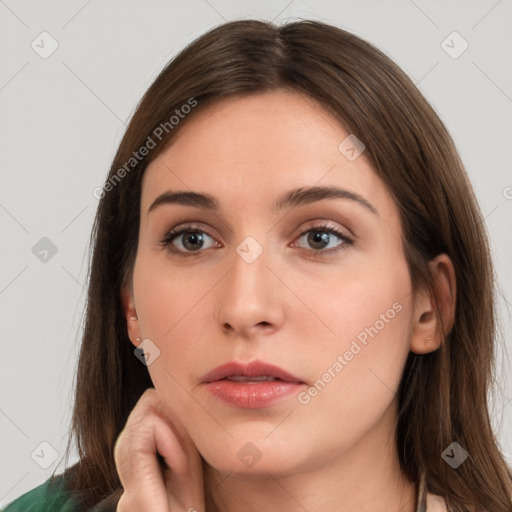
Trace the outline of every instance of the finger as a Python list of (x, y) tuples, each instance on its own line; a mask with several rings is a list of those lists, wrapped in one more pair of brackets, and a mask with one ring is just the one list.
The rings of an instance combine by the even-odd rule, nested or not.
[(118, 474), (124, 489), (125, 501), (133, 505), (137, 504), (142, 509), (155, 510), (155, 512), (169, 512), (166, 485), (156, 455), (156, 444), (153, 429), (155, 428), (154, 419), (148, 417), (145, 425), (127, 425), (117, 440), (114, 450), (114, 456)]
[(152, 390), (155, 392), (148, 395), (156, 411), (163, 419), (167, 421), (183, 447), (193, 453), (197, 453), (197, 449), (194, 443), (183, 424), (179, 416), (170, 405), (163, 401), (160, 394), (156, 390)]
[[(190, 509), (199, 511), (203, 509), (204, 496), (203, 483), (203, 469), (201, 457), (195, 445), (179, 419), (172, 409), (165, 405), (161, 400), (154, 406), (158, 414), (162, 414), (162, 420), (164, 427), (155, 429), (156, 444), (158, 452), (162, 457), (166, 467), (163, 472), (164, 479), (167, 489), (171, 491), (169, 504), (173, 507), (179, 504), (186, 510)], [(172, 499), (178, 497), (178, 502)]]
[[(129, 417), (125, 428), (116, 442), (114, 453), (119, 476), (125, 491), (125, 503), (140, 504), (146, 506), (150, 503), (154, 511), (157, 506), (165, 510), (164, 505), (167, 499), (171, 511), (194, 508), (201, 511), (203, 500), (202, 465), (200, 456), (195, 446), (176, 416), (169, 408), (165, 408), (158, 395), (154, 389), (148, 389), (141, 397)], [(171, 415), (176, 425), (167, 421)], [(159, 459), (159, 453), (164, 462), (164, 470)]]

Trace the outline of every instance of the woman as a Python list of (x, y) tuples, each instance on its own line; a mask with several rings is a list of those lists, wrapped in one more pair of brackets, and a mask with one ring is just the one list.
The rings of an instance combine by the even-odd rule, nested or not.
[(12, 503), (8, 510), (216, 511), (287, 510), (511, 511), (512, 477), (491, 428), (486, 396), (493, 376), (495, 325), (493, 270), (483, 221), (472, 189), (448, 132), (427, 102), (403, 72), (375, 47), (338, 28), (314, 21), (295, 22), (279, 27), (263, 21), (228, 22), (197, 39), (168, 64), (145, 94), (128, 127), (103, 188), (91, 240), (93, 249), (85, 329), (79, 363), (72, 428), (81, 458), (78, 464)]

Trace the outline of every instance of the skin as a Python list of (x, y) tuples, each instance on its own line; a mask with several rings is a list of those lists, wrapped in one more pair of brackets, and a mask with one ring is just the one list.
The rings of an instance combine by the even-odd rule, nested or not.
[[(401, 241), (401, 227), (397, 206), (364, 154), (350, 162), (337, 147), (350, 134), (321, 106), (308, 97), (286, 90), (218, 101), (188, 120), (171, 145), (148, 166), (143, 180), (138, 247), (132, 284), (122, 295), (129, 336), (135, 346), (148, 337), (161, 353), (148, 367), (155, 389), (141, 407), (158, 404), (167, 442), (167, 465), (175, 464), (170, 446), (179, 430), (189, 443), (186, 452), (198, 478), (204, 477), (207, 510), (238, 511), (265, 511), (341, 510), (345, 512), (385, 510), (415, 511), (417, 487), (400, 473), (394, 438), (397, 415), (396, 393), (409, 350), (421, 355), (438, 349), (443, 338), (431, 298), (421, 291), (413, 292)], [(200, 379), (206, 372), (231, 360), (250, 361), (256, 358), (280, 366), (312, 386), (350, 347), (353, 340), (397, 303), (402, 307), (354, 357), (305, 405), (294, 395), (264, 409), (249, 410), (228, 405), (207, 393)], [(378, 215), (348, 199), (327, 199), (273, 213), (270, 205), (287, 190), (312, 185), (335, 185), (360, 194), (378, 210)], [(438, 289), (437, 299), (446, 332), (452, 327), (455, 307), (455, 280), (453, 267), (447, 255), (441, 255), (430, 264)], [(204, 231), (202, 248), (197, 256), (180, 257), (157, 243), (169, 229), (191, 221)], [(184, 205), (163, 205), (147, 213), (154, 199), (167, 190), (188, 190), (216, 195), (222, 208), (215, 213)], [(317, 246), (302, 233), (324, 229), (314, 227), (325, 222), (353, 238), (353, 246), (331, 234), (323, 254), (312, 254)], [(235, 250), (247, 236), (252, 236), (264, 251), (249, 265)], [(249, 468), (236, 455), (248, 441), (255, 445), (262, 457)], [(201, 491), (190, 490), (185, 505), (201, 510)], [(187, 252), (186, 235), (175, 238), (172, 247)], [(197, 470), (197, 455), (204, 457), (204, 471)], [(131, 470), (126, 463), (120, 472), (127, 480)], [(124, 457), (129, 458), (129, 450), (124, 442)], [(157, 445), (148, 441), (147, 452)], [(165, 482), (169, 494), (173, 483)], [(339, 252), (324, 252), (344, 246)]]

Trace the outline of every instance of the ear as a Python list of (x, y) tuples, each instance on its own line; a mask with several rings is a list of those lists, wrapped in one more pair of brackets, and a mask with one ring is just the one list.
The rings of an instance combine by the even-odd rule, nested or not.
[(121, 297), (124, 315), (127, 323), (127, 328), (128, 336), (133, 345), (137, 347), (142, 340), (141, 339), (140, 327), (133, 297), (133, 293), (130, 287), (123, 287), (121, 293)]
[(435, 297), (439, 311), (439, 317), (436, 313), (436, 308), (433, 298), (423, 291), (417, 293), (415, 303), (410, 349), (413, 353), (424, 354), (437, 350), (451, 330), (454, 324), (456, 303), (456, 281), (454, 267), (449, 257), (445, 254), (441, 254), (429, 263), (433, 279)]

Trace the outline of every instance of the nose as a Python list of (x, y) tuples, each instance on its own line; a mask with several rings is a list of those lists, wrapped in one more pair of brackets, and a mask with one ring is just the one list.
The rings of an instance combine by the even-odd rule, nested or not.
[(270, 263), (267, 251), (263, 250), (252, 262), (242, 251), (234, 253), (231, 267), (223, 281), (223, 286), (218, 288), (219, 300), (218, 320), (222, 330), (228, 334), (248, 339), (274, 332), (282, 326), (285, 311), (283, 284), (276, 276), (276, 271), (270, 268)]

